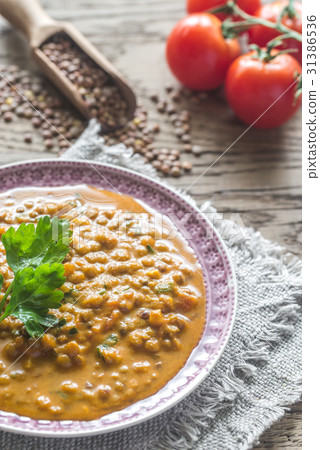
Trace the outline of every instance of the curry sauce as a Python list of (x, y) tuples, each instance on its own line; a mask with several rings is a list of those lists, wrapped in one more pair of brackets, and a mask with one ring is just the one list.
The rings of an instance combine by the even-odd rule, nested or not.
[[(68, 219), (73, 233), (69, 252), (64, 262), (66, 280), (61, 289), (65, 295), (60, 308), (49, 311), (59, 319), (58, 325), (44, 331), (40, 338), (30, 339), (21, 320), (10, 315), (0, 323), (0, 409), (38, 419), (61, 420), (91, 420), (120, 409), (157, 392), (172, 379), (183, 366), (202, 335), (205, 321), (205, 288), (202, 273), (194, 253), (168, 218), (161, 218), (147, 206), (128, 196), (80, 185), (60, 188), (36, 188), (12, 190), (0, 195), (0, 238), (11, 225), (16, 228), (22, 223), (37, 223), (40, 217), (48, 216)], [(0, 243), (0, 272), (5, 279), (0, 298), (13, 279), (13, 274), (7, 263), (4, 245)]]

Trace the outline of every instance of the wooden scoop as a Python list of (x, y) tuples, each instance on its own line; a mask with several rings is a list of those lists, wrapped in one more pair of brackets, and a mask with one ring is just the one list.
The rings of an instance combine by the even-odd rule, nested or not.
[(123, 76), (117, 70), (72, 24), (68, 22), (56, 21), (49, 17), (37, 0), (0, 0), (0, 14), (4, 17), (27, 37), (32, 49), (33, 56), (45, 74), (85, 117), (89, 119), (91, 118), (89, 109), (86, 105), (78, 90), (60, 70), (55, 63), (51, 62), (41, 49), (42, 44), (49, 38), (57, 33), (64, 32), (73, 41), (95, 62), (111, 77), (120, 90), (124, 99), (127, 103), (128, 107), (127, 116), (128, 121), (132, 119), (136, 108), (136, 98), (134, 93)]

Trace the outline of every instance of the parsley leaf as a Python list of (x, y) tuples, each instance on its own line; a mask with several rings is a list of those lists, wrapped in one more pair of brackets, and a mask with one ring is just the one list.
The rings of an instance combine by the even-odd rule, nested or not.
[(69, 229), (69, 222), (65, 220), (59, 220), (57, 216), (51, 219), (48, 215), (40, 218), (36, 228), (33, 224), (21, 224), (16, 231), (12, 226), (7, 231), (2, 237), (2, 241), (6, 251), (6, 256), (8, 264), (15, 274), (23, 268), (30, 267), (37, 267), (42, 264), (51, 263), (61, 263), (69, 251), (69, 241), (71, 232)]
[(42, 326), (49, 327), (58, 324), (58, 319), (54, 316), (48, 313), (49, 308), (56, 309), (60, 307), (60, 302), (63, 297), (62, 291), (57, 290), (65, 281), (63, 264), (44, 264), (35, 269), (31, 267), (20, 270), (16, 273), (10, 300), (3, 314), (0, 318), (0, 322), (9, 315), (13, 315), (23, 322), (27, 331), (32, 338), (40, 335), (44, 332)]
[[(43, 327), (50, 327), (60, 323), (56, 317), (48, 313), (49, 309), (57, 309), (61, 306), (60, 302), (63, 298), (63, 292), (57, 290), (65, 282), (63, 261), (68, 252), (71, 233), (69, 229), (70, 223), (66, 220), (60, 220), (55, 216), (52, 220), (49, 216), (43, 216), (39, 221), (36, 228), (33, 224), (21, 224), (16, 230), (12, 226), (1, 238), (6, 251), (6, 259), (15, 276), (13, 281), (7, 288), (0, 302), (0, 322), (10, 315), (15, 316), (23, 322), (28, 333), (32, 337), (40, 336), (43, 332)], [(0, 273), (0, 291), (3, 285), (4, 278)], [(10, 300), (5, 304), (11, 294)]]

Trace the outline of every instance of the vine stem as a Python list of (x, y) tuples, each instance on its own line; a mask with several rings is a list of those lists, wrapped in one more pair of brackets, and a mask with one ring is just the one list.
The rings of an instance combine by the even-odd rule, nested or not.
[(279, 18), (280, 22), (286, 13), (291, 19), (297, 16), (297, 14), (295, 10), (294, 4), (295, 0), (289, 0), (288, 6), (284, 8), (282, 13)]
[(286, 36), (286, 38), (292, 38), (302, 43), (302, 35), (294, 30), (292, 30), (284, 25), (281, 21), (274, 23), (265, 19), (260, 18), (250, 15), (244, 11), (233, 1), (228, 1), (226, 4), (220, 7), (208, 10), (208, 13), (214, 14), (220, 12), (228, 12), (243, 19), (242, 21), (234, 22), (228, 19), (223, 22), (222, 26), (223, 32), (227, 35), (224, 37), (231, 37), (227, 34), (239, 32), (248, 29), (252, 25), (261, 25), (278, 31)]

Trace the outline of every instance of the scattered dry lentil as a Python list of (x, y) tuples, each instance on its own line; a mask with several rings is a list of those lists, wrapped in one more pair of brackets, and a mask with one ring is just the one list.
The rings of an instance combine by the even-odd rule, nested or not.
[(186, 171), (190, 171), (192, 168), (192, 163), (189, 161), (184, 161), (182, 164), (182, 168)]
[[(47, 149), (55, 152), (59, 149), (62, 153), (77, 139), (86, 126), (86, 122), (60, 94), (43, 79), (13, 65), (8, 67), (0, 66), (0, 71), (4, 77), (0, 82), (0, 116), (8, 123), (14, 120), (15, 116), (31, 120), (33, 126), (41, 136)], [(192, 170), (192, 164), (188, 161), (180, 162), (180, 149), (156, 148), (156, 135), (161, 131), (159, 123), (149, 124), (148, 119), (148, 110), (142, 106), (138, 106), (134, 118), (122, 129), (115, 130), (103, 135), (107, 145), (113, 145), (121, 142), (143, 156), (146, 162), (151, 163), (155, 169), (166, 175), (179, 176), (184, 172)], [(192, 95), (198, 95), (199, 99), (203, 101), (207, 98), (183, 88), (177, 88), (168, 83), (165, 88), (167, 96), (161, 99), (158, 93), (150, 94), (150, 98), (160, 112), (166, 115), (173, 127), (173, 131), (185, 152), (199, 156), (202, 152), (201, 147), (192, 144), (190, 132), (190, 112), (182, 107), (178, 107), (171, 102), (178, 97), (181, 101), (184, 97), (189, 101)], [(55, 42), (46, 43), (43, 48), (49, 58), (53, 58), (61, 70), (65, 71), (68, 77), (75, 73), (74, 66), (78, 63), (74, 48), (70, 42), (62, 44), (58, 38)], [(83, 81), (85, 85), (81, 91), (84, 96), (89, 96), (88, 92), (93, 91), (94, 102), (101, 101), (101, 81), (92, 83), (85, 74), (78, 77), (73, 81), (79, 84), (79, 79)], [(72, 65), (65, 57), (62, 61), (57, 57), (66, 44), (69, 57), (73, 54)], [(32, 133), (26, 133), (23, 140), (27, 143), (31, 143), (34, 139)], [(40, 112), (35, 111), (29, 104), (25, 102), (20, 93)], [(114, 106), (114, 101), (106, 100), (110, 109)]]
[(192, 153), (196, 156), (200, 156), (202, 153), (203, 152), (201, 147), (197, 145), (196, 145), (192, 147)]
[(24, 141), (27, 143), (32, 143), (32, 134), (30, 133), (26, 133), (24, 136)]
[(5, 122), (11, 122), (13, 119), (13, 114), (9, 111), (8, 111), (3, 114), (3, 118)]
[[(38, 130), (44, 141), (49, 138), (53, 141), (44, 145), (54, 151), (59, 148), (64, 149), (69, 146), (65, 141), (58, 140), (54, 131), (50, 125), (51, 124), (58, 129), (63, 126), (67, 129), (74, 128), (70, 138), (71, 144), (79, 136), (86, 126), (86, 122), (60, 94), (44, 79), (25, 70), (20, 69), (18, 66), (12, 65), (7, 67), (1, 66), (0, 71), (3, 77), (0, 80), (0, 115), (6, 123), (13, 121), (15, 116), (25, 119), (31, 120), (32, 126)], [(31, 133), (27, 133), (24, 137), (24, 142), (31, 143), (33, 139)], [(49, 131), (50, 135), (43, 134), (45, 130)], [(26, 101), (27, 100), (34, 107), (32, 108)], [(36, 108), (39, 112), (32, 109)]]

